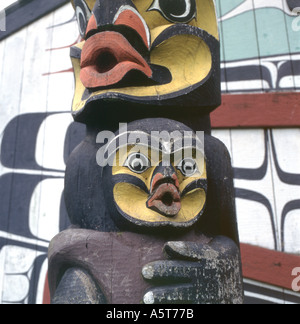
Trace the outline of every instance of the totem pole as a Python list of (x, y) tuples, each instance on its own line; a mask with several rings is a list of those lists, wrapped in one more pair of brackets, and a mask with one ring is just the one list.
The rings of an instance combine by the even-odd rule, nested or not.
[(229, 154), (221, 142), (210, 135), (210, 112), (219, 106), (221, 102), (219, 45), (217, 19), (213, 0), (74, 0), (73, 3), (83, 41), (71, 48), (71, 57), (74, 69), (76, 85), (72, 110), (75, 121), (87, 124), (87, 136), (72, 153), (67, 164), (65, 183), (65, 202), (72, 226), (55, 237), (49, 247), (49, 283), (52, 303), (134, 304), (179, 303), (243, 303), (243, 294), (239, 242), (236, 220), (232, 171)]

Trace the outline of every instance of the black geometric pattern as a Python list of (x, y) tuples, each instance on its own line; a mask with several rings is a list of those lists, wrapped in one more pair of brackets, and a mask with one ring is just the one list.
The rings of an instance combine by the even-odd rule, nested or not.
[[(40, 278), (40, 271), (43, 263), (47, 258), (47, 252), (49, 241), (37, 236), (30, 228), (30, 217), (35, 216), (30, 214), (30, 204), (32, 200), (33, 193), (38, 184), (48, 179), (64, 179), (64, 172), (59, 170), (45, 168), (37, 163), (35, 154), (36, 150), (37, 137), (40, 127), (47, 117), (55, 115), (55, 113), (37, 113), (16, 116), (6, 127), (2, 138), (0, 159), (2, 167), (6, 168), (11, 171), (0, 175), (0, 195), (1, 199), (0, 208), (1, 221), (0, 226), (0, 253), (4, 251), (12, 251), (5, 254), (11, 253), (11, 263), (17, 262), (14, 258), (14, 253), (22, 255), (21, 250), (24, 250), (23, 257), (27, 255), (30, 250), (36, 252), (36, 257), (32, 258), (30, 252), (28, 257), (32, 264), (30, 268), (25, 273), (5, 273), (5, 278), (14, 284), (14, 276), (17, 285), (17, 280), (22, 276), (27, 278), (29, 283), (28, 290), (23, 296), (22, 300), (5, 300), (5, 296), (1, 303), (36, 303), (37, 288), (37, 283), (46, 278)], [(71, 123), (66, 131), (66, 135), (64, 140), (64, 160), (66, 161), (69, 155), (84, 136), (85, 132), (84, 126), (79, 124)], [(54, 219), (59, 217), (59, 223), (58, 232), (64, 230), (69, 226), (69, 222), (65, 206), (62, 191), (60, 202), (59, 215), (53, 215)], [(48, 195), (47, 199), (51, 199), (51, 192), (47, 192), (43, 195)], [(10, 264), (9, 260), (10, 256), (6, 254), (6, 261)], [(24, 288), (24, 284), (20, 289)]]
[[(274, 242), (274, 249), (279, 250), (283, 252), (287, 252), (285, 246), (286, 239), (285, 234), (287, 232), (286, 223), (287, 215), (292, 211), (300, 209), (300, 173), (297, 174), (286, 172), (280, 166), (278, 159), (278, 154), (276, 148), (276, 144), (274, 139), (273, 130), (264, 130), (264, 146), (265, 150), (264, 155), (264, 160), (261, 166), (255, 169), (239, 168), (234, 168), (234, 174), (236, 189), (236, 198), (252, 201), (263, 205), (268, 212), (272, 230), (272, 234)], [(272, 179), (277, 178), (284, 189), (284, 197), (286, 201), (281, 209), (275, 208), (269, 197), (265, 195), (259, 184), (266, 176), (270, 167), (272, 172)], [(244, 187), (239, 187), (239, 180), (249, 180), (249, 186), (255, 181), (255, 184), (258, 189), (254, 191)], [(276, 200), (276, 192), (273, 193)], [(283, 195), (280, 196), (281, 200)]]

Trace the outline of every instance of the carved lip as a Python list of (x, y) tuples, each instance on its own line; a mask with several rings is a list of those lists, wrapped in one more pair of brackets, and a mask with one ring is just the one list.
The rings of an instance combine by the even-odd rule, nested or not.
[(147, 207), (156, 211), (165, 216), (169, 217), (173, 217), (177, 215), (181, 209), (181, 198), (178, 189), (174, 184), (170, 183), (161, 183), (158, 187), (148, 200), (147, 203)]
[(137, 52), (123, 35), (117, 32), (111, 31), (104, 31), (96, 34), (90, 37), (85, 43), (82, 50), (81, 59), (81, 67), (80, 78), (83, 84), (87, 88), (95, 88), (113, 85), (121, 81), (128, 72), (132, 70), (137, 70), (142, 72), (150, 79), (152, 75), (152, 71), (150, 67), (143, 57)]

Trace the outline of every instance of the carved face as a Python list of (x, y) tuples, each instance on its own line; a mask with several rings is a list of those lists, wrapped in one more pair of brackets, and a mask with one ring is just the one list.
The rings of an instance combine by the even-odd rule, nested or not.
[[(170, 138), (165, 139), (165, 133), (149, 132), (134, 130), (122, 134), (128, 143), (127, 147), (117, 145), (116, 138), (105, 147), (105, 151), (110, 158), (111, 167), (105, 167), (104, 172), (106, 201), (110, 204), (109, 208), (112, 215), (118, 220), (122, 219), (139, 226), (154, 227), (162, 226), (177, 227), (188, 227), (192, 225), (199, 219), (203, 212), (206, 200), (207, 184), (206, 164), (202, 147), (203, 143), (190, 130), (189, 134), (178, 131), (171, 134)], [(182, 143), (186, 144), (183, 148)], [(183, 133), (185, 137), (183, 142)]]
[(219, 105), (220, 97), (219, 64), (219, 47), (217, 23), (214, 4), (213, 0), (73, 0), (80, 31), (83, 41), (71, 48), (71, 54), (76, 80), (76, 87), (73, 105), (73, 112), (75, 119), (88, 110), (101, 109), (101, 105), (95, 105), (99, 100), (107, 102), (124, 101), (141, 104), (166, 106), (205, 107), (211, 110)]

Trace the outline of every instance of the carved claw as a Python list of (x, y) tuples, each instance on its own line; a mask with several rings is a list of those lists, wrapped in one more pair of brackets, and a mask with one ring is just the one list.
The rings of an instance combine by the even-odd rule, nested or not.
[(190, 304), (213, 303), (243, 303), (243, 298), (241, 276), (239, 268), (239, 252), (238, 248), (234, 242), (227, 238), (219, 236), (215, 238), (208, 244), (203, 244), (191, 242), (169, 242), (165, 245), (164, 250), (170, 260), (156, 261), (148, 264), (143, 267), (142, 272), (143, 278), (156, 286), (148, 290), (144, 296), (143, 300), (145, 304)]

